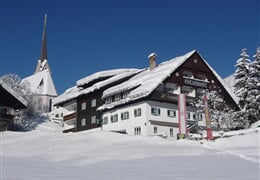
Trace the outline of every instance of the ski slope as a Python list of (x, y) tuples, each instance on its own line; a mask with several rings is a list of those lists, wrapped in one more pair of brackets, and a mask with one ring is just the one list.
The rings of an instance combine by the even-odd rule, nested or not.
[(87, 179), (91, 180), (106, 179), (120, 180), (124, 179), (129, 180), (156, 180), (161, 179), (192, 180), (217, 180), (221, 179), (236, 180), (260, 180), (259, 169), (260, 160), (259, 147), (259, 139), (260, 129), (256, 128), (247, 130), (227, 133), (234, 136), (226, 138), (220, 138), (214, 141), (200, 141), (180, 140), (180, 141), (165, 139), (158, 137), (149, 137), (133, 136), (109, 132), (103, 132), (99, 129), (84, 132), (63, 134), (61, 127), (57, 124), (49, 122), (41, 123), (35, 130), (24, 132), (1, 132), (0, 136), (1, 148), (0, 150), (1, 154), (0, 180), (40, 180), (44, 179), (53, 180), (83, 180)]

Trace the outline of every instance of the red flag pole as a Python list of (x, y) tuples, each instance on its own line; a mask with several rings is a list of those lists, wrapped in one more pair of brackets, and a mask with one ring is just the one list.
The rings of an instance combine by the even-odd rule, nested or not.
[(210, 113), (209, 114), (208, 99), (206, 94), (204, 97), (204, 109), (205, 113), (206, 125), (207, 136), (207, 140), (213, 140), (213, 138), (211, 126)]

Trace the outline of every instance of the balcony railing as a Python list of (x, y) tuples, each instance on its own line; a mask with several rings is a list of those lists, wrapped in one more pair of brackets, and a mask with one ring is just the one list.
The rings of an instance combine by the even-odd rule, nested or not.
[(76, 112), (73, 112), (73, 113), (65, 115), (63, 118), (63, 121), (68, 121), (74, 119), (76, 119)]

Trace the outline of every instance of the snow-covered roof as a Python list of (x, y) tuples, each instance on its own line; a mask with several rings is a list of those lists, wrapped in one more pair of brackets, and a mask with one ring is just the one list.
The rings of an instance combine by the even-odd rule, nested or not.
[[(111, 70), (103, 71), (96, 73), (92, 74), (78, 81), (77, 82), (77, 86), (75, 86), (69, 89), (62, 94), (55, 98), (53, 100), (54, 105), (62, 103), (76, 98), (81, 95), (87, 94), (95, 91), (99, 89), (112, 83), (128, 77), (133, 75), (142, 71), (144, 69), (115, 69)], [(86, 85), (101, 78), (101, 80), (88, 87), (84, 89), (81, 87), (77, 87), (79, 86)], [(107, 77), (107, 79), (103, 80), (102, 79), (103, 78), (104, 78)]]
[[(127, 102), (133, 101), (147, 96), (152, 92), (168, 77), (179, 67), (187, 60), (197, 51), (193, 50), (183, 55), (164, 62), (160, 64), (155, 68), (151, 70), (149, 69), (146, 70), (129, 79), (129, 80), (122, 83), (118, 85), (112, 87), (108, 89), (103, 92), (103, 98), (109, 97), (126, 91), (130, 91), (129, 92), (128, 98), (113, 102), (109, 104), (105, 104), (97, 109), (100, 109), (98, 110), (106, 109), (110, 109), (118, 105), (124, 104)], [(222, 79), (208, 63), (202, 58), (208, 66), (212, 72), (223, 86), (225, 89), (226, 87)], [(227, 91), (231, 96), (234, 100), (236, 99), (233, 93), (228, 89), (226, 89)]]
[(54, 105), (68, 101), (73, 99), (77, 97), (78, 97), (78, 96), (80, 93), (80, 88), (76, 87), (78, 86), (73, 86), (75, 87), (72, 87), (66, 90), (65, 92), (58, 96), (52, 99), (53, 105)]
[(76, 84), (77, 86), (81, 86), (86, 85), (96, 80), (103, 78), (107, 78), (111, 77), (120, 73), (126, 72), (134, 70), (135, 69), (130, 70), (132, 69), (127, 69), (121, 68), (123, 69), (116, 69), (108, 70), (97, 72), (88, 76), (85, 77), (77, 81)]
[(104, 98), (126, 91), (131, 90), (129, 97), (132, 100), (147, 96), (148, 95), (160, 84), (168, 77), (172, 74), (172, 72), (176, 69), (188, 59), (195, 51), (192, 51), (182, 56), (174, 58), (169, 61), (164, 62), (160, 64), (155, 68), (153, 70), (147, 69), (141, 73), (122, 83), (118, 85), (112, 87), (104, 91), (103, 95), (103, 99)]
[(23, 79), (23, 81), (27, 81), (30, 85), (31, 90), (32, 92), (37, 94), (53, 96), (57, 96), (57, 93), (52, 79), (50, 71), (47, 69), (42, 71), (41, 71), (34, 74)]
[(0, 80), (0, 84), (2, 87), (3, 88), (10, 94), (15, 98), (22, 104), (26, 107), (27, 107), (27, 101), (17, 93), (4, 82), (5, 81)]

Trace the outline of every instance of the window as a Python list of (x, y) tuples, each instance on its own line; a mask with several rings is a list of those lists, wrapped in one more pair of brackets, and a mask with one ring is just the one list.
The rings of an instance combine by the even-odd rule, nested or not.
[(173, 129), (174, 128), (170, 128), (170, 137), (173, 137), (174, 136)]
[(155, 125), (154, 130), (154, 134), (157, 134), (158, 133), (158, 129)]
[(197, 79), (203, 80), (207, 81), (208, 80), (206, 75), (200, 74), (198, 74)]
[(172, 83), (166, 83), (165, 88), (166, 92), (168, 93), (179, 94), (180, 93), (180, 89), (178, 84)]
[(196, 114), (194, 112), (193, 116), (193, 120), (196, 120)]
[(184, 77), (193, 78), (193, 74), (192, 73), (188, 71), (184, 71), (183, 74)]
[(186, 85), (182, 86), (181, 91), (181, 93), (186, 94), (188, 96), (195, 97), (195, 89), (194, 88), (190, 86), (184, 86)]
[(134, 135), (141, 135), (141, 127), (135, 127), (134, 130)]
[(91, 116), (91, 124), (95, 124), (96, 122), (96, 116)]
[(156, 116), (160, 116), (160, 108), (156, 107), (152, 107), (151, 110), (151, 114)]
[(106, 97), (105, 103), (108, 104), (112, 103), (112, 99), (113, 98), (109, 97), (107, 99)]
[(92, 99), (91, 102), (91, 107), (96, 107), (96, 99)]
[(201, 121), (203, 120), (203, 114), (201, 113), (196, 113), (196, 120)]
[(190, 112), (186, 112), (186, 117), (189, 121), (191, 118), (191, 113)]
[(86, 126), (86, 119), (84, 118), (82, 119), (81, 120), (81, 126)]
[(136, 108), (138, 109), (134, 109), (134, 116), (136, 117), (141, 116), (141, 108)]
[(84, 103), (81, 103), (81, 110), (86, 110), (86, 102), (82, 102)]
[(108, 124), (108, 117), (103, 117), (103, 124)]
[(121, 97), (121, 94), (117, 94), (116, 96), (115, 94), (115, 101), (120, 101)]
[(170, 117), (175, 118), (176, 116), (176, 110), (172, 110), (168, 109), (167, 111), (168, 117)]
[(129, 112), (125, 112), (121, 113), (121, 120), (124, 120), (129, 119)]
[(118, 121), (118, 115), (116, 113), (115, 115), (111, 115), (111, 123), (119, 122)]
[(121, 98), (126, 99), (128, 96), (129, 92), (123, 92), (123, 97)]

